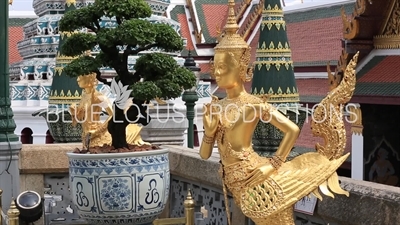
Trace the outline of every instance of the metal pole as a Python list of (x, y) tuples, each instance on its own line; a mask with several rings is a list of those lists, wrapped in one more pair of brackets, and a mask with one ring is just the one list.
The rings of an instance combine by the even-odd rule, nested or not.
[(153, 225), (172, 225), (179, 224), (190, 225), (194, 225), (195, 223), (195, 205), (196, 205), (195, 201), (192, 196), (189, 188), (187, 197), (184, 202), (184, 208), (185, 212), (184, 213), (184, 217), (174, 218), (168, 218), (156, 219), (153, 223)]
[(9, 34), (8, 20), (9, 14), (9, 0), (1, 0), (0, 3), (0, 110), (0, 142), (8, 142), (19, 141), (19, 137), (13, 133), (16, 127), (15, 121), (13, 119), (13, 113), (11, 107), (11, 101), (9, 95), (9, 42), (8, 38)]
[(19, 225), (19, 216), (20, 212), (19, 211), (16, 207), (15, 202), (13, 197), (10, 207), (10, 208), (7, 213), (8, 217), (8, 225)]
[(194, 225), (195, 221), (195, 202), (191, 194), (191, 192), (189, 188), (188, 193), (186, 200), (184, 201), (185, 215), (186, 220), (185, 225)]
[(193, 103), (186, 103), (187, 107), (187, 111), (188, 125), (188, 148), (194, 148), (194, 113), (194, 108), (195, 104)]
[[(187, 147), (189, 148), (193, 148), (194, 146), (194, 122), (193, 122), (195, 115), (194, 109), (195, 105), (195, 103), (199, 98), (196, 91), (196, 87), (195, 87), (191, 89), (193, 90), (187, 90), (183, 93), (182, 98), (182, 99), (185, 103), (186, 107), (186, 115), (188, 120), (187, 141)], [(184, 63), (185, 67), (193, 72), (199, 72), (200, 68), (196, 66), (195, 60), (194, 59), (191, 55), (191, 54), (190, 50), (189, 53)]]
[(196, 91), (195, 91), (188, 90), (183, 93), (182, 98), (182, 99), (185, 103), (186, 107), (186, 115), (188, 120), (188, 124), (187, 139), (187, 147), (189, 148), (193, 148), (194, 146), (194, 126), (195, 110), (194, 112), (195, 103), (198, 99), (198, 96)]
[(2, 195), (3, 191), (0, 189), (0, 225), (2, 225), (2, 219), (3, 221), (2, 214)]

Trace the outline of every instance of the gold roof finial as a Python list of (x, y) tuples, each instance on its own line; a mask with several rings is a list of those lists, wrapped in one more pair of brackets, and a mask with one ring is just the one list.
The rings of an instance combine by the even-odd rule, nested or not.
[(235, 4), (234, 0), (228, 0), (228, 15), (227, 22), (225, 26), (225, 30), (226, 34), (235, 34), (239, 29), (239, 27), (236, 21), (236, 18), (234, 10)]
[(250, 59), (251, 49), (245, 40), (236, 32), (239, 30), (239, 26), (236, 21), (235, 10), (234, 11), (235, 4), (234, 0), (228, 0), (228, 15), (226, 24), (224, 28), (224, 32), (225, 32), (223, 36), (215, 48), (215, 52), (229, 52), (233, 53), (239, 57), (243, 64), (248, 65)]

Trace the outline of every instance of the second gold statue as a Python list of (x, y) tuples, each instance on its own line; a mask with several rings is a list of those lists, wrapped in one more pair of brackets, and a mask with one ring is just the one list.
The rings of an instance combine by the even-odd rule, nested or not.
[[(325, 195), (333, 197), (331, 192), (348, 196), (348, 193), (341, 188), (336, 170), (345, 161), (349, 154), (342, 156), (344, 148), (334, 146), (344, 146), (345, 139), (338, 139), (339, 143), (325, 143), (325, 148), (319, 146), (318, 151), (301, 155), (289, 162), (285, 160), (298, 138), (300, 130), (296, 125), (263, 99), (245, 92), (244, 83), (250, 81), (252, 77), (252, 67), (249, 67), (251, 53), (250, 48), (243, 38), (237, 33), (239, 29), (234, 12), (234, 0), (229, 0), (229, 9), (227, 23), (225, 27), (224, 35), (215, 49), (214, 60), (211, 65), (213, 75), (220, 88), (226, 89), (227, 98), (220, 100), (214, 96), (211, 103), (205, 105), (205, 112), (203, 117), (204, 129), (204, 136), (200, 149), (200, 155), (203, 159), (207, 159), (211, 156), (215, 141), (217, 143), (221, 161), (220, 173), (223, 183), (225, 199), (228, 191), (232, 193), (235, 202), (241, 209), (245, 216), (249, 217), (258, 225), (294, 225), (293, 210), (294, 204), (302, 198), (312, 193), (322, 199), (318, 189)], [(252, 148), (252, 136), (255, 128), (260, 120), (267, 121), (281, 130), (285, 135), (275, 155), (271, 158), (260, 157)], [(340, 85), (334, 90), (321, 102), (321, 106), (335, 105), (339, 108), (349, 100), (353, 92), (355, 84), (354, 70), (358, 54), (348, 66), (345, 75), (346, 82)], [(321, 136), (326, 136), (344, 132), (344, 126), (335, 126), (335, 124), (328, 126), (314, 124), (313, 131)], [(344, 121), (332, 119), (332, 123), (339, 125)], [(228, 212), (228, 222), (231, 223)]]

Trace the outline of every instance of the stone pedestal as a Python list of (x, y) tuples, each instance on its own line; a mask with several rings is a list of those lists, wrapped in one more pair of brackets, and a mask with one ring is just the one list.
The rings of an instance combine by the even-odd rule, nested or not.
[[(20, 187), (19, 164), (19, 153), (22, 148), (22, 144), (18, 141), (19, 142), (10, 142), (10, 144), (7, 142), (0, 142), (0, 173), (2, 173), (0, 176), (0, 189), (3, 190), (2, 198), (2, 202), (3, 210), (6, 213), (10, 206), (11, 201), (13, 196), (15, 198), (20, 194)], [(6, 171), (7, 167), (9, 169)]]
[(142, 129), (141, 134), (143, 140), (150, 143), (160, 145), (178, 145), (182, 146), (184, 142), (185, 136), (185, 131), (188, 127), (188, 122), (185, 115), (185, 108), (179, 107), (171, 102), (167, 102), (167, 104), (163, 105), (153, 102), (154, 106), (148, 108), (149, 113), (152, 119), (150, 123)]

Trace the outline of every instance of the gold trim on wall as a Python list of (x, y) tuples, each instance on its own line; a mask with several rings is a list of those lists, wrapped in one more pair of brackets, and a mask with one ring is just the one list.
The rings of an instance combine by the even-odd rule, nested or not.
[(400, 48), (400, 25), (399, 21), (400, 9), (400, 2), (397, 0), (393, 0), (391, 3), (390, 10), (381, 29), (380, 35), (376, 35), (373, 40), (374, 42), (374, 47), (377, 49), (395, 49)]
[(378, 35), (373, 38), (374, 43), (374, 47), (377, 49), (396, 49), (400, 48), (400, 35)]

